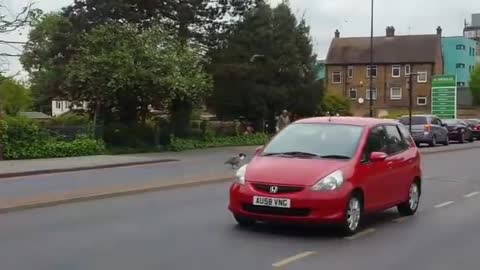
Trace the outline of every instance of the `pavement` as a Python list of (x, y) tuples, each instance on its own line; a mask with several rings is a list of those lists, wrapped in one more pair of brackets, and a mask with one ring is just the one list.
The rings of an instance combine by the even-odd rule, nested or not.
[[(114, 197), (203, 184), (231, 181), (235, 171), (223, 163), (226, 159), (239, 153), (245, 153), (251, 158), (256, 147), (229, 147), (223, 148), (182, 152), (178, 153), (168, 152), (164, 153), (114, 156), (100, 156), (58, 159), (11, 161), (0, 162), (0, 171), (5, 174), (0, 179), (0, 213), (8, 212), (75, 202)], [(421, 148), (421, 152), (425, 155), (459, 151), (480, 147), (480, 142), (466, 144), (453, 144), (447, 147)]]
[(478, 269), (478, 251), (480, 247), (480, 237), (478, 226), (480, 222), (480, 182), (478, 164), (480, 149), (474, 148), (466, 150), (423, 155), (424, 184), (421, 202), (418, 214), (408, 218), (400, 218), (395, 209), (369, 217), (360, 233), (354, 237), (344, 238), (334, 229), (327, 228), (277, 227), (262, 225), (249, 229), (242, 229), (237, 226), (227, 209), (229, 183), (216, 183), (114, 198), (62, 205), (4, 214), (0, 216), (0, 258), (2, 269), (28, 270), (99, 269), (105, 270), (156, 269), (168, 270), (187, 269), (209, 270), (218, 269), (241, 270), (284, 269), (309, 270), (318, 269), (341, 270), (347, 269), (370, 270), (401, 270), (406, 269), (449, 270)]

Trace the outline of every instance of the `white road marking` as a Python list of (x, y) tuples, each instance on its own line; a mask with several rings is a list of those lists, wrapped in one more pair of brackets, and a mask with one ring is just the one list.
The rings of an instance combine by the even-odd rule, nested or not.
[(371, 233), (375, 232), (375, 229), (374, 228), (371, 228), (364, 230), (354, 235), (349, 237), (345, 237), (345, 239), (350, 240), (354, 240)]
[(286, 258), (271, 265), (275, 268), (279, 268), (287, 265), (293, 262), (301, 259), (312, 255), (316, 253), (315, 251), (309, 251), (301, 253), (300, 253), (294, 256)]
[(480, 194), (480, 192), (474, 192), (464, 195), (465, 198), (470, 198), (476, 196)]
[(437, 205), (435, 205), (435, 208), (441, 208), (449, 205), (455, 203), (452, 201), (448, 201)]
[(398, 223), (400, 223), (405, 221), (409, 218), (407, 217), (401, 217), (397, 218), (391, 221)]

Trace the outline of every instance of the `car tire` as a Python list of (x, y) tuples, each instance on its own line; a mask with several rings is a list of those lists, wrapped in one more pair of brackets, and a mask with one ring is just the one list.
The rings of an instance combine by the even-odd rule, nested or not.
[(351, 236), (357, 233), (359, 229), (362, 220), (363, 208), (363, 201), (360, 195), (354, 193), (348, 201), (345, 212), (345, 220), (343, 226), (343, 232), (345, 236)]
[(444, 143), (443, 144), (444, 146), (448, 146), (450, 143), (448, 135), (447, 135)]
[(430, 147), (435, 147), (437, 143), (436, 136), (433, 136), (432, 139), (429, 144)]
[(398, 212), (403, 216), (409, 216), (413, 215), (417, 212), (420, 200), (421, 191), (419, 182), (418, 181), (414, 181), (410, 186), (409, 191), (409, 196), (407, 201), (397, 206)]
[(472, 135), (474, 134), (470, 134), (469, 141), (469, 142), (473, 143), (475, 140), (474, 136)]
[(237, 223), (240, 227), (250, 227), (254, 225), (255, 225), (256, 221), (253, 219), (237, 215), (234, 215), (234, 217)]

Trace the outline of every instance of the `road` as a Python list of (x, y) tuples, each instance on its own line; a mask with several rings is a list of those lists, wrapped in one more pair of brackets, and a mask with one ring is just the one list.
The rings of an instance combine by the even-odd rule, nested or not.
[(423, 156), (424, 180), (424, 190), (420, 211), (415, 217), (402, 219), (392, 210), (368, 218), (362, 232), (353, 238), (342, 238), (335, 229), (261, 226), (248, 230), (237, 227), (226, 209), (228, 200), (228, 183), (199, 186), (118, 198), (70, 204), (0, 215), (0, 260), (2, 269), (49, 269), (101, 269), (105, 270), (136, 269), (196, 269), (200, 270), (227, 269), (297, 269), (301, 270), (318, 269), (340, 270), (347, 269), (379, 269), (383, 270), (410, 269), (478, 269), (478, 252), (480, 248), (480, 193), (479, 161), (480, 148), (462, 151)]

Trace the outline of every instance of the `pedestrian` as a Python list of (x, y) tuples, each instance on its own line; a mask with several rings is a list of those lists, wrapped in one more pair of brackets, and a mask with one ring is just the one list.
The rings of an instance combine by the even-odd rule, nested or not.
[(282, 114), (278, 117), (277, 128), (278, 126), (278, 131), (280, 131), (284, 128), (290, 124), (290, 118), (287, 110), (283, 110)]

